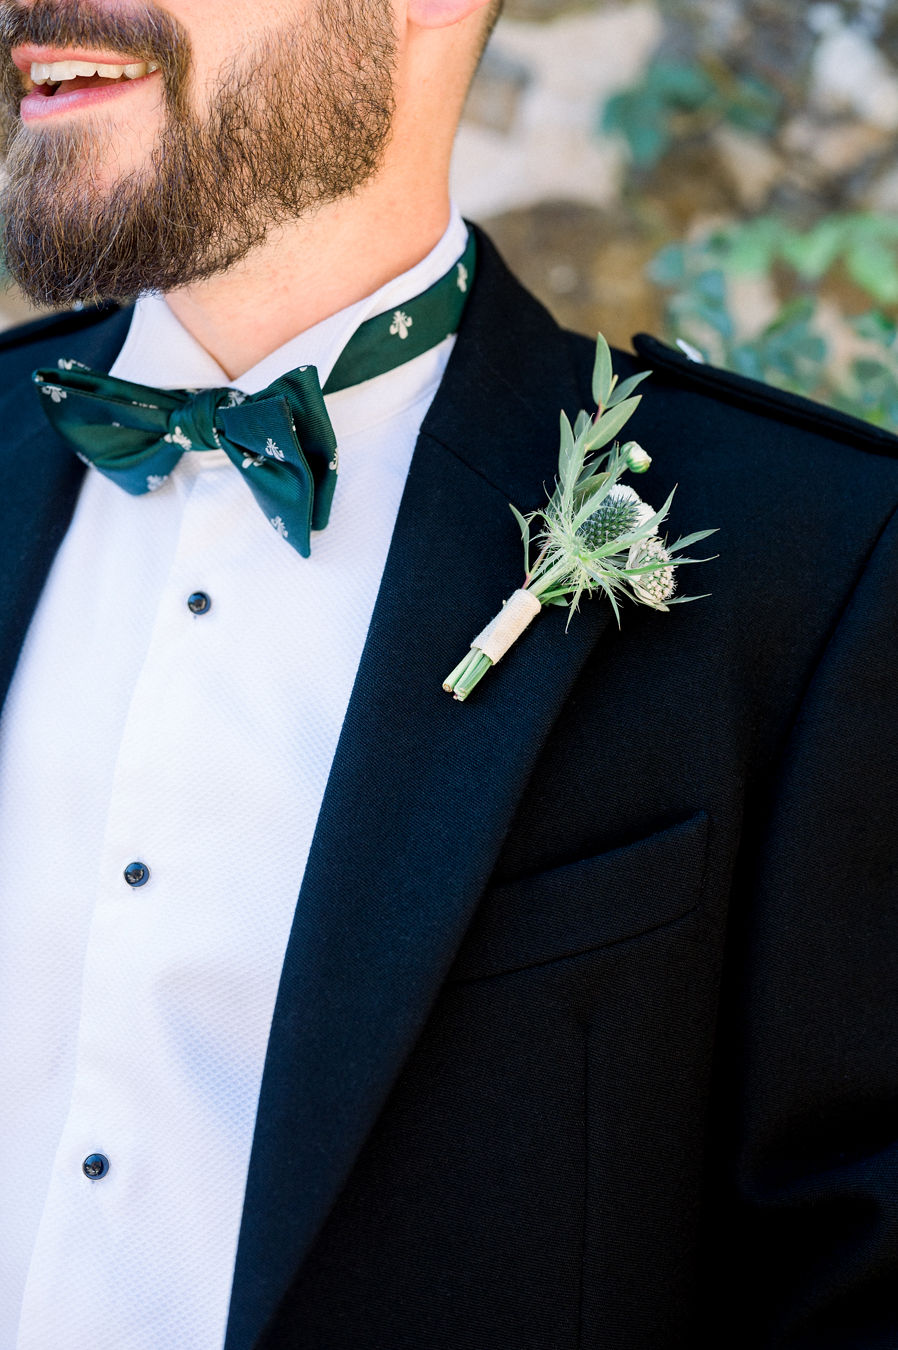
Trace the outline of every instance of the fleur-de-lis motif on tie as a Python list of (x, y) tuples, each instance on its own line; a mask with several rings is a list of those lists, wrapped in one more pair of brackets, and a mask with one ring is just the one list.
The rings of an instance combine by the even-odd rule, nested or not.
[(168, 480), (168, 475), (148, 475), (147, 480), (147, 488), (149, 492), (154, 492), (159, 490)]
[(280, 537), (284, 539), (288, 538), (288, 531), (282, 518), (279, 515), (270, 519), (270, 523)]
[(250, 469), (254, 467), (260, 467), (265, 465), (265, 457), (260, 455), (247, 454), (243, 459), (241, 467), (244, 469)]
[(413, 324), (413, 319), (402, 310), (398, 310), (394, 313), (392, 322), (389, 331), (391, 335), (398, 336), (401, 340), (405, 340), (408, 336), (409, 331)]
[(265, 450), (265, 454), (282, 462), (285, 458), (284, 453), (270, 436), (266, 441)]
[(457, 265), (457, 285), (460, 292), (466, 293), (468, 288), (469, 274), (468, 270), (464, 264), (460, 262)]
[(58, 404), (67, 398), (67, 392), (59, 387), (45, 384), (41, 386), (41, 391), (44, 395), (49, 396), (52, 402)]
[(166, 434), (162, 439), (168, 443), (178, 445), (181, 449), (186, 451), (192, 449), (192, 442), (178, 424), (172, 432)]

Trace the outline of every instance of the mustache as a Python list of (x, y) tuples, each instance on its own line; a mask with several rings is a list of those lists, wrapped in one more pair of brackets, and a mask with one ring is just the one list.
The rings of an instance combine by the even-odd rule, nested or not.
[(111, 51), (160, 64), (168, 93), (183, 90), (192, 59), (191, 43), (186, 30), (174, 17), (150, 3), (140, 3), (126, 9), (111, 9), (77, 0), (34, 0), (26, 5), (10, 0), (0, 0), (0, 75), (7, 91), (22, 79), (11, 59), (11, 49), (21, 46), (75, 47)]

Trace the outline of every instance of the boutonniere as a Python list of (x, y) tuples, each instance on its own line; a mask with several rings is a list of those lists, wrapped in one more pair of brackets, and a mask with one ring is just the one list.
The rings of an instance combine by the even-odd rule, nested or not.
[(562, 413), (558, 473), (554, 490), (545, 506), (525, 516), (512, 505), (511, 509), (520, 527), (524, 549), (524, 581), (472, 643), (469, 651), (442, 686), (462, 702), (546, 605), (567, 606), (572, 617), (584, 595), (600, 592), (608, 598), (620, 626), (620, 599), (625, 597), (665, 613), (671, 605), (705, 597), (675, 596), (677, 567), (706, 560), (683, 556), (683, 550), (717, 531), (702, 530), (670, 543), (659, 534), (676, 490), (656, 512), (630, 486), (619, 482), (625, 472), (644, 473), (652, 459), (634, 440), (620, 444), (619, 434), (642, 400), (634, 391), (651, 372), (641, 372), (618, 384), (607, 341), (599, 334), (593, 381), (596, 415), (581, 411), (574, 424)]

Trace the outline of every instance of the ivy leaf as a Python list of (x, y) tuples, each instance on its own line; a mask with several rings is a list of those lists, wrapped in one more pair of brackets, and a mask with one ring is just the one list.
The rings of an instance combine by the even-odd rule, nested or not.
[(842, 249), (846, 236), (845, 225), (840, 217), (827, 217), (811, 230), (806, 232), (784, 231), (780, 241), (781, 256), (807, 281), (819, 281), (834, 264)]
[(687, 282), (686, 260), (686, 248), (680, 244), (671, 244), (665, 246), (657, 253), (648, 266), (648, 277), (658, 285), (664, 287), (673, 287)]
[(898, 271), (894, 251), (886, 246), (883, 242), (872, 239), (853, 247), (846, 259), (846, 265), (852, 279), (880, 304), (892, 304), (898, 301)]
[(860, 316), (852, 322), (853, 329), (861, 338), (872, 341), (886, 347), (891, 346), (898, 334), (898, 326), (892, 317), (879, 311), (871, 311)]

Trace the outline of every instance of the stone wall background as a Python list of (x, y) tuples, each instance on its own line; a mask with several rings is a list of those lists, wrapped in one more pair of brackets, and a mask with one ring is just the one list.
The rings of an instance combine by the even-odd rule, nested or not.
[[(697, 237), (712, 224), (776, 213), (800, 227), (832, 213), (872, 210), (898, 214), (898, 7), (885, 0), (841, 0), (809, 4), (779, 0), (508, 0), (470, 95), (453, 166), (454, 193), (466, 214), (486, 225), (514, 269), (564, 323), (588, 333), (600, 329), (621, 345), (638, 329), (662, 330), (663, 296), (646, 275), (647, 263), (670, 241)], [(660, 114), (649, 98), (636, 106), (649, 142), (660, 128), (670, 137), (667, 149), (634, 163), (632, 147), (623, 135), (602, 128), (610, 99), (644, 82), (661, 64), (705, 81), (716, 98)], [(745, 91), (760, 91), (762, 117), (723, 117), (722, 104), (745, 102)], [(13, 291), (0, 292), (0, 327), (29, 313)]]
[[(564, 323), (625, 345), (633, 331), (662, 327), (662, 296), (646, 275), (646, 265), (667, 242), (697, 237), (712, 224), (776, 213), (800, 229), (831, 213), (867, 211), (898, 213), (898, 7), (882, 0), (787, 4), (777, 0), (508, 0), (471, 94), (454, 164), (454, 191), (465, 212), (486, 225), (514, 269)], [(635, 164), (626, 138), (603, 130), (603, 112), (614, 95), (645, 80), (659, 63), (695, 74), (737, 105), (758, 96), (762, 106), (727, 119), (710, 103), (668, 116), (669, 149), (644, 165)], [(645, 105), (645, 119), (651, 132), (652, 107)]]

